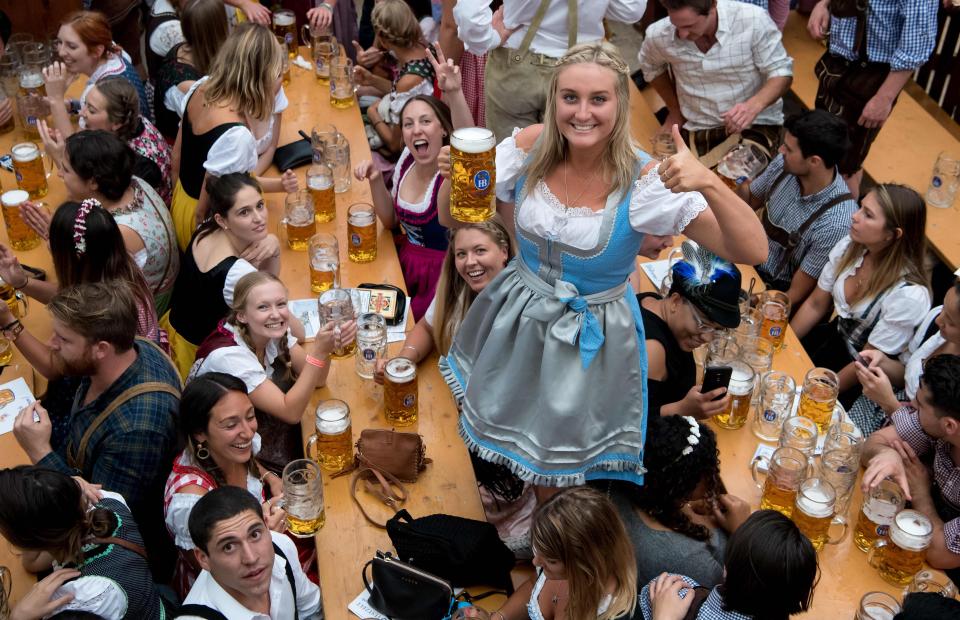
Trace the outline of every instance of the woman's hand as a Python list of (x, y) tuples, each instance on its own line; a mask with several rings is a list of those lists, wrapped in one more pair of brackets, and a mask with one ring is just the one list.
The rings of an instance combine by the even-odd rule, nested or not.
[(456, 65), (452, 59), (446, 59), (441, 48), (436, 44), (436, 56), (432, 53), (430, 48), (427, 48), (427, 57), (434, 69), (437, 79), (437, 83), (443, 93), (453, 93), (461, 90), (462, 82), (460, 68)]
[(877, 367), (882, 367), (884, 363), (889, 360), (889, 357), (881, 351), (877, 349), (865, 349), (860, 352), (860, 356), (864, 358), (868, 363), (867, 365), (872, 368)]
[(365, 51), (355, 39), (351, 43), (356, 51), (357, 65), (369, 68), (373, 67), (380, 63), (383, 59), (383, 51), (373, 45)]
[(62, 163), (65, 152), (65, 139), (60, 131), (55, 128), (50, 128), (45, 120), (39, 119), (37, 123), (38, 131), (45, 150), (50, 158), (54, 160), (58, 167), (62, 167)]
[(335, 348), (342, 348), (344, 345), (355, 341), (357, 330), (357, 324), (355, 320), (341, 322), (335, 331)]
[[(700, 393), (701, 385), (696, 385), (689, 390), (683, 399), (677, 403), (679, 415), (689, 415), (698, 420), (703, 420), (722, 412), (729, 403), (730, 398), (725, 387), (721, 387), (705, 393)], [(713, 399), (723, 396), (715, 401)]]
[[(648, 592), (653, 615), (651, 620), (683, 620), (691, 606), (694, 598), (692, 589), (680, 576), (662, 573), (649, 586)], [(684, 589), (688, 589), (686, 596), (680, 599), (679, 592)]]
[[(353, 74), (355, 83), (359, 86), (370, 86), (373, 81), (373, 75), (366, 67), (361, 64), (355, 65)], [(376, 107), (374, 106), (370, 106), (370, 110)], [(369, 108), (368, 110), (368, 117), (369, 115)]]
[(33, 586), (12, 609), (9, 620), (39, 620), (47, 617), (74, 599), (74, 595), (69, 593), (53, 600), (53, 597), (57, 590), (68, 581), (80, 577), (80, 571), (70, 568), (63, 568), (56, 570)]
[(41, 237), (45, 241), (49, 241), (49, 230), (52, 217), (41, 202), (27, 201), (20, 206), (20, 214), (25, 223)]
[(889, 378), (881, 368), (872, 364), (864, 367), (860, 362), (855, 361), (854, 366), (857, 378), (863, 389), (863, 394), (876, 403), (889, 414), (898, 408), (899, 404)]
[(452, 174), (450, 151), (450, 145), (442, 146), (439, 152), (437, 161), (440, 175), (445, 179), (451, 180)]
[(336, 347), (335, 338), (337, 323), (333, 321), (329, 321), (319, 329), (314, 339), (311, 352), (312, 356), (320, 359), (324, 359), (328, 358)]
[(732, 534), (750, 515), (752, 511), (750, 505), (742, 499), (736, 496), (728, 494), (722, 494), (717, 499), (717, 503), (714, 507), (714, 512), (713, 516), (718, 525), (724, 529), (728, 534)]
[(239, 257), (249, 262), (253, 265), (259, 268), (260, 263), (280, 255), (280, 242), (276, 235), (272, 234), (267, 234), (264, 238), (251, 244), (241, 252)]
[(675, 193), (698, 191), (718, 181), (716, 175), (702, 164), (689, 149), (680, 134), (679, 126), (673, 124), (672, 135), (677, 149), (677, 153), (665, 159), (659, 166), (660, 177), (665, 187)]
[(250, 0), (244, 0), (235, 6), (243, 11), (249, 21), (269, 27), (271, 26), (272, 20), (271, 13), (269, 9), (257, 2)]
[(373, 182), (382, 178), (380, 170), (375, 166), (371, 160), (363, 160), (355, 168), (354, 172), (356, 179), (360, 181), (367, 180)]
[(296, 193), (299, 189), (298, 177), (294, 171), (287, 169), (281, 176), (281, 183), (285, 192), (290, 193)]
[(3, 281), (17, 289), (23, 288), (27, 284), (28, 278), (28, 274), (22, 267), (15, 253), (7, 246), (0, 244), (0, 277)]
[(57, 61), (48, 66), (43, 68), (42, 70), (48, 101), (51, 106), (64, 106), (64, 98), (68, 84), (70, 80), (68, 71), (64, 63)]
[(286, 529), (286, 512), (283, 507), (282, 499), (282, 495), (275, 496), (263, 503), (262, 507), (264, 519), (267, 525), (269, 530), (280, 533), (283, 533)]
[(332, 10), (329, 2), (326, 6), (319, 6), (308, 10), (306, 16), (309, 22), (311, 30), (316, 31), (326, 31), (332, 24)]

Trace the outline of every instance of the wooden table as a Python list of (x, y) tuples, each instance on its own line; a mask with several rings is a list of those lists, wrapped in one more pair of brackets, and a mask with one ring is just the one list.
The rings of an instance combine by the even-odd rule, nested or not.
[[(859, 480), (850, 502), (847, 514), (849, 530), (838, 545), (826, 545), (819, 555), (820, 576), (810, 611), (805, 618), (852, 618), (863, 594), (870, 591), (887, 592), (900, 600), (903, 589), (887, 584), (867, 562), (867, 554), (860, 551), (853, 542), (852, 533), (861, 503)], [(753, 409), (745, 426), (737, 430), (722, 429), (711, 420), (710, 424), (716, 433), (722, 478), (729, 492), (749, 502), (754, 510), (759, 509), (760, 492), (753, 481), (750, 470), (752, 459), (758, 444), (776, 445), (770, 442), (763, 442), (752, 433)], [(784, 348), (773, 357), (773, 368), (790, 374), (800, 386), (812, 363), (792, 329), (788, 328)], [(752, 266), (739, 265), (745, 286), (752, 277), (757, 277), (757, 291), (764, 289), (762, 283)], [(643, 291), (656, 290), (645, 275), (642, 279)], [(647, 262), (641, 257), (638, 262)]]
[[(467, 451), (457, 432), (458, 413), (450, 392), (439, 373), (435, 355), (419, 364), (419, 421), (414, 426), (397, 430), (421, 433), (433, 462), (414, 484), (406, 484), (410, 497), (405, 507), (415, 518), (440, 512), (481, 520), (485, 518)], [(325, 475), (326, 524), (316, 537), (319, 571), (326, 616), (332, 620), (351, 617), (346, 607), (363, 588), (360, 571), (377, 550), (393, 549), (386, 532), (369, 525), (349, 496), (349, 475), (333, 479)], [(290, 105), (284, 114), (280, 145), (298, 139), (297, 130), (310, 131), (311, 126), (332, 123), (349, 139), (353, 165), (371, 157), (357, 106), (343, 111), (330, 107), (326, 89), (315, 80), (312, 74), (293, 66), (291, 84), (285, 88)], [(350, 405), (354, 442), (365, 428), (390, 428), (383, 416), (383, 387), (356, 375), (354, 358), (333, 361), (326, 387), (317, 390), (301, 422), (305, 440), (314, 433), (314, 409), (318, 400), (339, 397)], [(351, 287), (364, 282), (404, 285), (391, 232), (379, 228), (377, 260), (366, 264), (354, 264), (347, 259), (346, 210), (354, 202), (372, 202), (368, 183), (354, 179), (350, 191), (337, 195), (337, 217), (334, 222), (318, 225), (318, 231), (334, 233), (340, 242), (342, 287)], [(317, 297), (310, 291), (307, 254), (283, 248), (281, 276), (293, 299)], [(374, 518), (388, 519), (392, 512), (361, 491), (361, 501)], [(279, 221), (283, 198), (273, 194), (268, 200), (272, 221)], [(389, 354), (397, 354), (403, 343), (391, 343)], [(413, 327), (412, 314), (408, 320), (408, 329)], [(302, 184), (304, 170), (298, 171)]]

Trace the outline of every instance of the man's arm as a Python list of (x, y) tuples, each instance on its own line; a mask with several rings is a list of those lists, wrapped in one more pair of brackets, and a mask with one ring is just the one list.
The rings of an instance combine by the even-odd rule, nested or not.
[(751, 126), (756, 118), (761, 112), (781, 98), (789, 89), (792, 82), (792, 76), (778, 76), (769, 78), (755, 94), (744, 101), (735, 105), (726, 112), (722, 114), (728, 133), (737, 133)]
[(932, 568), (949, 569), (960, 567), (960, 555), (950, 549), (948, 540), (956, 541), (960, 539), (960, 518), (954, 519), (948, 522), (941, 520), (934, 504), (929, 486), (916, 485), (913, 489), (912, 508), (924, 514), (931, 522), (933, 530), (930, 546), (926, 549), (926, 560)]
[(609, 3), (604, 18), (629, 24), (637, 22), (641, 20), (646, 10), (647, 4), (647, 0), (614, 0)]
[(682, 128), (685, 122), (680, 106), (674, 83), (667, 72), (663, 72), (655, 78), (649, 81), (663, 101), (668, 110), (668, 115), (660, 129), (660, 133), (670, 133), (671, 129), (674, 124)]
[(899, 440), (899, 436), (895, 427), (889, 426), (878, 430), (869, 436), (863, 446), (861, 453), (861, 463), (866, 469), (862, 478), (862, 488), (865, 492), (875, 487), (886, 478), (892, 477), (910, 498), (910, 491), (902, 458), (894, 446)]
[(791, 307), (799, 307), (810, 294), (816, 285), (817, 279), (807, 274), (801, 269), (797, 269), (792, 278), (789, 289), (786, 292), (790, 300)]
[(458, 28), (457, 35), (467, 51), (479, 56), (503, 44), (500, 34), (492, 26), (493, 14), (490, 8), (489, 1), (477, 0), (458, 0), (453, 9), (453, 15)]

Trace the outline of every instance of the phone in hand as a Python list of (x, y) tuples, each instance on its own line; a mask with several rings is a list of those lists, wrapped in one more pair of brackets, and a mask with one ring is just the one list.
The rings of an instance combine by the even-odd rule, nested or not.
[(869, 365), (869, 361), (860, 354), (853, 346), (848, 340), (843, 340), (849, 354), (854, 361), (858, 362), (867, 368)]
[[(732, 367), (728, 365), (708, 366), (704, 372), (703, 382), (701, 386), (701, 393), (706, 393), (722, 387), (726, 389), (729, 385), (732, 374)], [(711, 399), (714, 401), (721, 399), (723, 395)]]

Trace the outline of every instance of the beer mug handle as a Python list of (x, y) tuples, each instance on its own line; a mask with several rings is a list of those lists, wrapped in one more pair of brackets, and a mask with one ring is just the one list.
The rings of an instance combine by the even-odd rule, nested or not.
[(29, 307), (28, 298), (23, 292), (19, 290), (15, 292), (15, 298), (17, 302), (22, 304), (22, 315), (23, 317), (27, 316)]
[(304, 450), (304, 454), (306, 458), (309, 458), (315, 461), (319, 461), (319, 455), (314, 455), (315, 448), (317, 447), (317, 443), (319, 438), (315, 432), (308, 440)]
[(875, 569), (879, 569), (879, 554), (881, 549), (890, 543), (886, 539), (880, 538), (874, 542), (873, 546), (869, 550), (867, 558), (869, 565)]
[(44, 151), (40, 149), (41, 157), (41, 161), (46, 161), (44, 168), (45, 179), (49, 179), (51, 176), (55, 167), (53, 159)]
[(763, 489), (763, 484), (760, 480), (759, 464), (766, 460), (768, 469), (770, 464), (770, 459), (765, 456), (760, 456), (755, 458), (751, 466), (751, 473), (754, 481), (758, 489), (762, 491)]
[(849, 526), (847, 520), (841, 516), (835, 516), (831, 523), (831, 527), (837, 525), (842, 526), (840, 535), (834, 539), (830, 538), (829, 529), (826, 544), (832, 545), (839, 544), (846, 536)]
[(289, 219), (284, 216), (278, 223), (277, 235), (281, 242), (281, 247), (285, 246), (289, 247), (289, 244), (287, 232), (287, 226)]
[(301, 38), (304, 46), (313, 51), (309, 24), (303, 24), (301, 27)]

